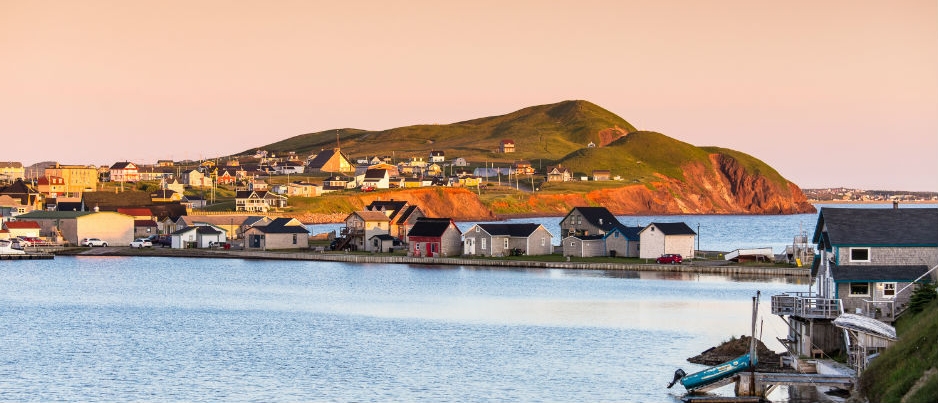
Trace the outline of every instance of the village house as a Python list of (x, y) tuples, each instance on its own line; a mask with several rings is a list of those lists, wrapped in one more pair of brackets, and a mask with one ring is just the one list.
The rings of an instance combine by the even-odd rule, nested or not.
[(139, 181), (138, 166), (132, 162), (125, 161), (114, 163), (109, 170), (109, 177), (111, 182), (131, 182), (131, 183)]
[(575, 235), (603, 235), (616, 227), (621, 225), (617, 218), (605, 207), (574, 207), (560, 222), (561, 237), (564, 238)]
[(134, 218), (134, 237), (145, 237), (158, 233), (158, 226), (155, 220), (155, 217), (149, 208), (138, 207), (136, 208), (117, 208), (118, 213), (129, 215)]
[(372, 250), (376, 253), (393, 253), (394, 249), (400, 248), (403, 243), (399, 239), (387, 234), (378, 234), (370, 237), (367, 241), (368, 243), (372, 244)]
[(341, 152), (340, 148), (336, 148), (329, 150), (323, 150), (310, 160), (307, 165), (310, 172), (343, 173), (350, 173), (354, 172), (355, 168), (349, 158)]
[(573, 177), (571, 171), (567, 168), (560, 165), (555, 166), (548, 166), (546, 180), (549, 182), (562, 182), (571, 181)]
[(445, 162), (445, 152), (441, 150), (431, 150), (429, 156), (428, 161), (431, 163), (441, 163)]
[[(790, 328), (787, 342), (796, 353), (810, 356), (820, 351), (833, 356), (844, 349), (843, 331), (832, 324), (843, 313), (855, 314), (891, 324), (907, 305), (916, 283), (935, 280), (935, 269), (938, 262), (938, 209), (932, 208), (835, 208), (825, 207), (820, 210), (812, 240), (817, 246), (819, 256), (815, 258), (811, 271), (811, 284), (806, 292), (796, 292), (772, 296), (772, 314), (789, 316)], [(848, 351), (853, 358), (864, 358), (872, 351)]]
[(593, 181), (609, 181), (611, 178), (611, 172), (608, 170), (593, 170), (592, 173)]
[(167, 189), (158, 189), (150, 194), (151, 202), (156, 203), (162, 203), (181, 202), (183, 195), (173, 190)]
[(423, 212), (418, 206), (409, 204), (405, 201), (396, 201), (392, 199), (387, 201), (378, 200), (372, 201), (369, 205), (365, 206), (365, 211), (379, 211), (384, 213), (389, 219), (389, 229), (388, 233), (393, 237), (401, 240), (407, 242), (406, 237), (410, 229), (418, 219), (425, 216)]
[(342, 240), (336, 244), (336, 249), (341, 250), (348, 249), (375, 252), (374, 245), (365, 242), (373, 236), (383, 234), (390, 235), (389, 231), (390, 221), (389, 217), (382, 211), (357, 211), (348, 215), (345, 220), (345, 227), (340, 230)]
[(37, 179), (37, 188), (38, 192), (48, 197), (53, 198), (60, 196), (64, 196), (66, 187), (64, 179), (59, 177), (53, 177), (43, 176)]
[(372, 190), (379, 189), (388, 189), (390, 186), (390, 172), (386, 169), (367, 169), (361, 179), (361, 188), (364, 190), (368, 189)]
[(463, 254), (471, 256), (487, 256), (498, 257), (514, 255), (545, 255), (553, 253), (552, 234), (543, 225), (532, 223), (500, 223), (496, 224), (476, 224), (469, 228), (464, 234)]
[(55, 164), (55, 165), (45, 168), (44, 175), (48, 177), (58, 177), (63, 179), (65, 183), (65, 188), (64, 192), (66, 196), (76, 196), (80, 197), (83, 192), (93, 192), (97, 189), (99, 178), (96, 166), (66, 165)]
[(8, 231), (10, 239), (20, 236), (27, 237), (40, 237), (40, 224), (34, 221), (24, 220), (19, 220), (17, 221), (13, 221), (3, 222), (2, 228)]
[(28, 184), (21, 179), (17, 179), (11, 184), (3, 186), (0, 186), (0, 196), (7, 196), (15, 200), (18, 200), (20, 205), (23, 206), (24, 211), (41, 209), (43, 205), (44, 197), (39, 191)]
[(0, 221), (4, 222), (9, 221), (20, 215), (21, 215), (37, 209), (31, 206), (24, 206), (19, 198), (14, 198), (8, 195), (0, 195)]
[(616, 257), (639, 257), (640, 234), (642, 227), (629, 227), (620, 224), (603, 234), (589, 235), (571, 235), (563, 239), (561, 243), (564, 256), (587, 257), (607, 256)]
[(408, 244), (408, 256), (421, 257), (448, 257), (459, 256), (462, 251), (462, 234), (451, 218), (434, 218), (420, 217), (416, 221), (407, 234)]
[(0, 161), (0, 183), (11, 183), (18, 179), (25, 179), (25, 169), (21, 162)]
[(287, 206), (287, 198), (278, 194), (264, 190), (241, 190), (236, 192), (235, 201), (235, 211), (256, 212), (266, 213), (273, 208), (282, 208)]
[(453, 160), (453, 165), (459, 167), (465, 167), (469, 165), (466, 159), (462, 157), (457, 158)]
[(326, 193), (338, 191), (342, 191), (347, 190), (354, 187), (355, 183), (354, 179), (347, 177), (337, 175), (324, 179), (322, 189), (322, 193)]
[(512, 167), (514, 175), (533, 175), (535, 172), (535, 170), (529, 161), (522, 160), (514, 163)]
[(309, 248), (309, 230), (298, 220), (294, 218), (277, 218), (263, 225), (259, 223), (252, 226), (244, 231), (245, 249), (259, 249), (263, 250), (284, 249), (305, 249)]
[(175, 231), (170, 234), (170, 247), (176, 249), (201, 248), (209, 248), (226, 243), (225, 231), (210, 224), (199, 224), (199, 225), (184, 227)]
[(499, 151), (502, 153), (511, 153), (515, 152), (515, 143), (513, 140), (509, 139), (503, 139), (500, 143)]
[(688, 226), (684, 222), (658, 223), (653, 222), (640, 231), (640, 250), (639, 257), (643, 259), (653, 259), (657, 258), (663, 254), (680, 254), (685, 259), (693, 259), (695, 255), (695, 248), (696, 233)]
[(211, 187), (211, 177), (208, 177), (200, 171), (196, 169), (192, 169), (183, 172), (180, 179), (183, 184), (187, 186), (198, 188)]

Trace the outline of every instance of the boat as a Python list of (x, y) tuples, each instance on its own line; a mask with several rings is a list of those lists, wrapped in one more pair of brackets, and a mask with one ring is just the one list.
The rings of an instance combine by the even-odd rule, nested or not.
[(774, 261), (774, 255), (772, 247), (764, 247), (762, 248), (755, 248), (737, 249), (725, 255), (725, 260), (730, 261), (763, 261), (770, 262)]
[(25, 255), (25, 251), (13, 247), (13, 243), (9, 240), (0, 240), (0, 254), (5, 255)]
[(752, 331), (750, 342), (749, 352), (746, 353), (734, 359), (688, 375), (681, 369), (675, 371), (674, 378), (667, 387), (670, 388), (679, 381), (689, 393), (705, 387), (712, 385), (737, 373), (750, 369), (754, 369), (758, 362), (758, 358), (756, 350), (755, 326), (757, 317), (759, 294), (758, 291), (753, 300), (752, 323)]

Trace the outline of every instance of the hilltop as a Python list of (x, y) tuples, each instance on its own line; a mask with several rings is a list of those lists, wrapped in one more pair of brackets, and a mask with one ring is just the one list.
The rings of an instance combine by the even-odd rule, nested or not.
[[(563, 214), (574, 206), (601, 205), (618, 214), (789, 214), (815, 211), (799, 187), (787, 180), (772, 167), (745, 153), (721, 147), (698, 147), (656, 132), (638, 130), (626, 120), (590, 102), (579, 100), (529, 107), (507, 114), (447, 124), (417, 125), (378, 131), (344, 128), (304, 134), (257, 147), (275, 153), (314, 154), (337, 146), (352, 159), (374, 156), (391, 156), (398, 162), (414, 157), (426, 158), (431, 150), (444, 150), (448, 162), (459, 156), (470, 162), (469, 168), (527, 160), (538, 172), (532, 177), (521, 177), (527, 192), (465, 192), (478, 198), (487, 211), (474, 210), (462, 217), (456, 208), (454, 218), (493, 217), (516, 214)], [(575, 178), (592, 176), (593, 170), (608, 170), (615, 180), (601, 181), (545, 182), (546, 167), (558, 165), (568, 168)], [(506, 139), (513, 140), (516, 152), (498, 153), (500, 142)], [(383, 197), (407, 199), (408, 190)], [(237, 155), (242, 156), (254, 154), (256, 147)]]

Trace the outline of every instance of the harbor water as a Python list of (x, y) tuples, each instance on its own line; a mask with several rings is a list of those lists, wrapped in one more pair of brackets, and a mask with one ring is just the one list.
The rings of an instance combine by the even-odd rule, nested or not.
[(784, 325), (768, 314), (768, 294), (806, 288), (796, 280), (747, 279), (710, 275), (562, 270), (558, 269), (518, 270), (465, 267), (138, 257), (58, 257), (52, 261), (20, 261), (1, 264), (2, 288), (0, 295), (0, 401), (302, 401), (379, 402), (396, 401), (525, 402), (583, 401), (610, 402), (677, 401), (683, 390), (663, 388), (676, 368), (700, 369), (685, 360), (718, 343), (749, 332), (751, 297), (762, 290), (763, 340), (785, 334)]

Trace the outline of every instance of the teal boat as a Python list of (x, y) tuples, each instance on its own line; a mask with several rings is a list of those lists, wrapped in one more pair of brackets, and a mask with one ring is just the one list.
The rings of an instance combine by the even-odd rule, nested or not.
[(685, 375), (680, 379), (680, 383), (689, 391), (708, 385), (731, 376), (737, 373), (754, 367), (758, 361), (757, 356), (753, 356), (747, 353), (740, 357), (689, 375)]
[(755, 334), (755, 325), (758, 309), (759, 291), (753, 299), (752, 326), (752, 335), (750, 345), (750, 351), (734, 359), (692, 374), (687, 374), (681, 369), (675, 371), (674, 377), (667, 387), (670, 388), (679, 381), (684, 386), (687, 391), (692, 392), (700, 388), (710, 385), (727, 378), (739, 372), (750, 369), (754, 369), (758, 362), (758, 356), (756, 353)]

